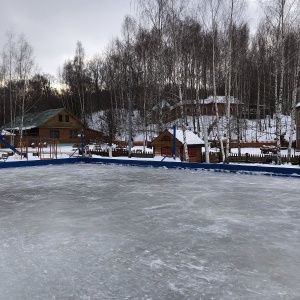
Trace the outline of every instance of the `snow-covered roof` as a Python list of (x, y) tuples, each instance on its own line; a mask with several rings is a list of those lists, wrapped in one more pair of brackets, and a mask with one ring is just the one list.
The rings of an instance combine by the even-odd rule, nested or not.
[[(57, 109), (50, 109), (45, 111), (33, 113), (28, 113), (24, 115), (23, 123), (23, 127), (22, 130), (28, 130), (34, 128), (36, 128), (40, 126), (46, 122), (59, 113), (65, 109), (63, 108), (59, 108)], [(21, 116), (19, 116), (11, 123), (6, 124), (4, 128), (9, 129), (20, 130), (19, 126), (21, 123)]]
[[(201, 102), (206, 104), (213, 103), (221, 103), (219, 104), (224, 103), (225, 105), (226, 101), (226, 96), (216, 96), (215, 101), (213, 96), (209, 96), (209, 97), (203, 100), (204, 101), (199, 100), (200, 104)], [(231, 104), (237, 104), (240, 102), (237, 99), (232, 96), (230, 96), (229, 100)]]
[(169, 102), (165, 100), (162, 100), (161, 102), (155, 105), (152, 109), (153, 110), (157, 110), (158, 108), (163, 109), (169, 109), (171, 106)]
[(300, 102), (296, 104), (296, 108), (300, 107)]
[(2, 136), (9, 136), (16, 135), (8, 131), (4, 130), (3, 129), (0, 133)]
[[(209, 97), (205, 99), (191, 100), (184, 100), (183, 103), (185, 105), (192, 105), (199, 104), (197, 105), (210, 104), (215, 104), (213, 103), (222, 104), (226, 104), (226, 96), (217, 96), (216, 95), (215, 100), (213, 96), (209, 96)], [(241, 104), (241, 103), (238, 99), (231, 96), (229, 97), (230, 104)], [(169, 108), (173, 109), (181, 105), (180, 103), (177, 103), (171, 107)]]
[[(185, 131), (186, 135), (186, 141), (188, 145), (204, 144), (204, 141), (195, 134), (190, 130), (187, 130)], [(183, 130), (176, 129), (176, 139), (180, 141), (182, 143), (184, 143), (183, 134)], [(173, 136), (173, 132), (174, 133), (172, 129), (169, 129), (169, 131)]]

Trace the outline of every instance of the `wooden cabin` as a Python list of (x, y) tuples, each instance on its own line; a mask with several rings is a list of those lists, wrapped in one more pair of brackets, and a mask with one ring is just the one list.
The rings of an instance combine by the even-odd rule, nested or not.
[[(163, 156), (172, 157), (172, 152), (174, 140), (173, 130), (164, 130), (161, 134), (154, 139), (150, 144), (151, 147), (153, 147), (153, 156)], [(191, 162), (202, 162), (202, 147), (204, 147), (204, 141), (195, 134), (190, 130), (186, 130), (186, 140), (188, 148), (189, 160)], [(184, 147), (183, 132), (182, 130), (176, 130), (175, 134), (176, 148), (176, 157), (184, 161), (185, 159)]]
[[(208, 98), (204, 99), (185, 101), (183, 102), (183, 106), (184, 114), (187, 116), (199, 117), (200, 115), (215, 116), (216, 114), (216, 104), (218, 108), (218, 112), (220, 116), (226, 116), (226, 96), (218, 96), (214, 99), (213, 95), (208, 97)], [(165, 114), (169, 122), (178, 119), (181, 115), (181, 110), (179, 103), (169, 108), (169, 111), (166, 111)], [(230, 110), (231, 116), (237, 116), (239, 112), (240, 106), (243, 104), (239, 100), (233, 97), (229, 97), (230, 105)]]
[[(34, 113), (28, 113), (24, 115), (23, 126), (23, 140), (32, 140), (30, 141), (39, 140), (55, 139), (60, 143), (66, 143), (75, 144), (81, 142), (81, 133), (84, 128), (85, 141), (87, 144), (91, 140), (102, 140), (102, 133), (98, 131), (89, 128), (85, 128), (84, 124), (76, 117), (65, 108), (59, 108), (57, 109), (52, 109), (45, 111)], [(20, 116), (15, 119), (13, 123), (9, 123), (5, 125), (5, 130), (15, 134), (14, 141), (14, 146), (17, 147), (20, 140), (20, 134), (21, 118)]]

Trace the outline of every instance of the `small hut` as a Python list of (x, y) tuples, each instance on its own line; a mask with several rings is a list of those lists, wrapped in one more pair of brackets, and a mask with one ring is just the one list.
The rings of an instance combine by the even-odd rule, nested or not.
[[(176, 129), (174, 135), (174, 130), (165, 130), (150, 143), (153, 148), (153, 156), (173, 157), (173, 145), (175, 145), (176, 149), (175, 153), (176, 157), (181, 159), (182, 161), (186, 161), (184, 150), (184, 146), (183, 131)], [(202, 162), (202, 147), (204, 147), (204, 141), (195, 134), (190, 130), (186, 130), (186, 140), (188, 149), (189, 161), (192, 162)]]

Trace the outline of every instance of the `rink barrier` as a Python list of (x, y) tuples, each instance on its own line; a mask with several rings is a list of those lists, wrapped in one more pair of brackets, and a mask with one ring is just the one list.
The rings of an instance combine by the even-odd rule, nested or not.
[(7, 162), (0, 162), (0, 169), (3, 168), (29, 167), (38, 166), (54, 165), (75, 164), (87, 163), (96, 164), (111, 164), (127, 166), (154, 167), (158, 168), (175, 169), (205, 170), (209, 171), (248, 174), (257, 174), (275, 176), (296, 177), (300, 177), (300, 167), (291, 167), (293, 168), (286, 167), (251, 165), (233, 164), (213, 163), (209, 164), (205, 163), (193, 163), (165, 161), (144, 160), (126, 159), (97, 158), (81, 157), (77, 157), (75, 158), (65, 158), (49, 160), (27, 160)]

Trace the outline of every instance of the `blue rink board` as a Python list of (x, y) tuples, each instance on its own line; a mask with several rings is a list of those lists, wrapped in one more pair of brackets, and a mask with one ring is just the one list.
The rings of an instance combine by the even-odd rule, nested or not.
[(221, 164), (223, 163), (216, 164), (196, 163), (156, 161), (152, 160), (119, 159), (101, 158), (96, 158), (81, 157), (77, 158), (72, 158), (48, 160), (28, 160), (8, 162), (0, 162), (0, 168), (30, 167), (35, 166), (57, 165), (89, 163), (94, 164), (114, 164), (128, 166), (155, 167), (160, 168), (158, 167), (177, 169), (206, 170), (220, 172), (225, 172), (249, 174), (257, 174), (277, 176), (296, 177), (300, 177), (300, 167), (295, 167), (291, 168), (287, 167), (267, 166), (255, 165), (227, 164)]

